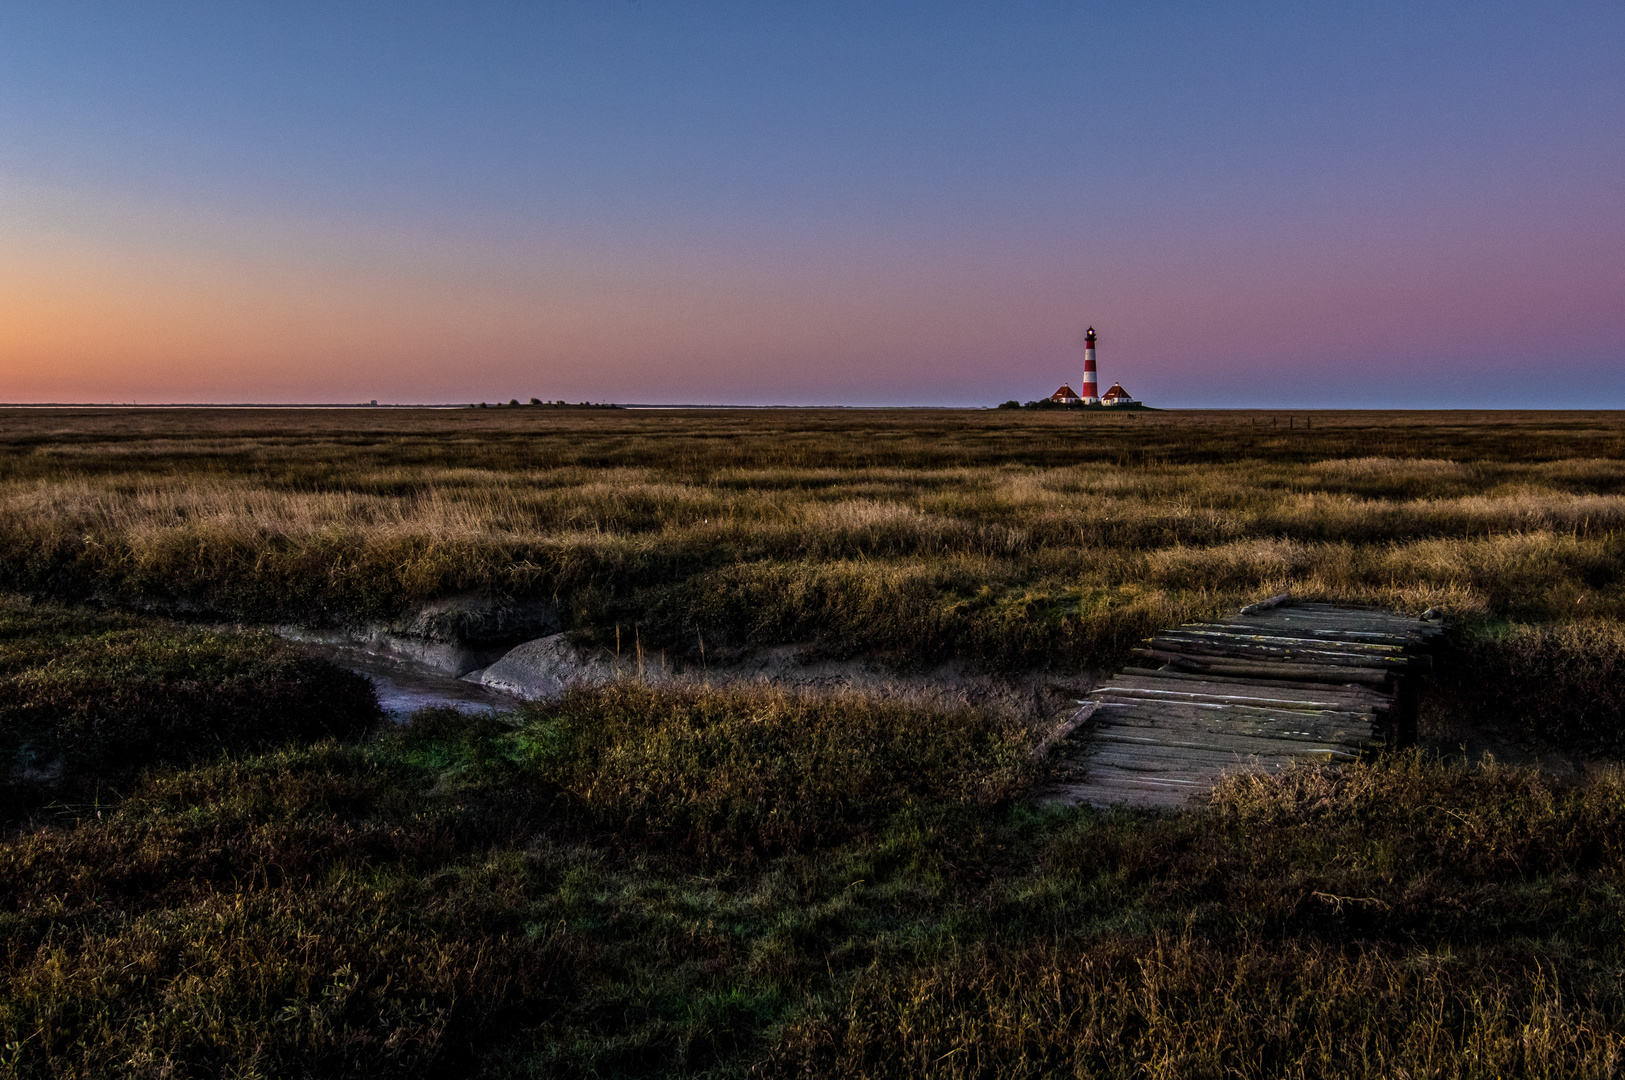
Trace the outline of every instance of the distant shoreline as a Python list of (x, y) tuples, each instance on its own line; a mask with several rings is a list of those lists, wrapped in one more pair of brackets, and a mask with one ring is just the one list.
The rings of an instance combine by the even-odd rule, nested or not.
[[(184, 411), (225, 410), (326, 411), (480, 411), (479, 403), (389, 403), (214, 403), (0, 402), (0, 410), (35, 411), (57, 410)], [(517, 405), (487, 403), (483, 411), (527, 412), (564, 411), (731, 411), (735, 412), (840, 411), (996, 412), (997, 405), (903, 405), (785, 404), (763, 405), (630, 403), (596, 402), (567, 404)], [(1248, 413), (1434, 413), (1604, 413), (1625, 411), (1623, 406), (1523, 406), (1511, 408), (1452, 406), (1399, 408), (1382, 406), (1298, 406), (1274, 405), (1228, 406), (1173, 406), (1087, 410), (1059, 408), (1019, 412), (1070, 413), (1157, 412)]]

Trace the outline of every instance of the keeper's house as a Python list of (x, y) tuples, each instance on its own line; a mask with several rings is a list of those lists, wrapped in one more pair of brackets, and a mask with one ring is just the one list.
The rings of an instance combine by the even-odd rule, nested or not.
[(1065, 405), (1075, 405), (1081, 403), (1081, 397), (1068, 385), (1063, 385), (1047, 399), (1053, 402)]
[(1140, 404), (1137, 400), (1131, 397), (1125, 389), (1118, 383), (1114, 383), (1108, 391), (1100, 398), (1104, 406)]

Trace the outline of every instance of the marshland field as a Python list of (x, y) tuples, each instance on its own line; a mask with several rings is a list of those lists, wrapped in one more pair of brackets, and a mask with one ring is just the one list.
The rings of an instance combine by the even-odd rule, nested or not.
[[(520, 407), (454, 410), (0, 410), (0, 1075), (25, 1077), (634, 1076), (1615, 1076), (1625, 1071), (1625, 740), (1625, 415), (1609, 413), (618, 410)], [(574, 646), (718, 670), (769, 646), (916, 679), (944, 668), (1069, 687), (1112, 671), (1148, 633), (1284, 591), (1308, 599), (1448, 614), (1451, 630), (1423, 697), (1420, 744), (1364, 763), (1229, 780), (1206, 803), (1176, 814), (1056, 807), (1035, 799), (1052, 767), (1030, 758), (1050, 719), (985, 704), (727, 683), (656, 686), (635, 677), (481, 715), (431, 708), (404, 720), (383, 714), (366, 679), (273, 630), (397, 625), (446, 597), (544, 605)]]

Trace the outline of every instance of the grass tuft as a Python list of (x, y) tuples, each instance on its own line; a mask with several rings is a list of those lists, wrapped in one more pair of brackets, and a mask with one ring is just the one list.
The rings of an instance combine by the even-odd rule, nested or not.
[(10, 599), (0, 603), (0, 783), (9, 813), (21, 812), (46, 797), (84, 798), (99, 785), (122, 785), (148, 764), (197, 761), (225, 752), (360, 735), (382, 717), (369, 681), (267, 636), (200, 630), (148, 619)]
[(803, 697), (772, 690), (653, 690), (627, 681), (603, 688), (574, 690), (555, 703), (527, 705), (509, 718), (468, 717), (448, 709), (422, 711), (391, 741), (452, 776), (466, 773), (468, 784), (537, 783), (558, 791), (582, 825), (613, 836), (617, 844), (650, 843), (715, 857), (751, 851), (773, 853), (816, 847), (873, 827), (906, 807), (929, 803), (994, 808), (1021, 790), (1029, 774), (1030, 733), (1014, 721), (973, 710), (927, 710), (857, 697)]

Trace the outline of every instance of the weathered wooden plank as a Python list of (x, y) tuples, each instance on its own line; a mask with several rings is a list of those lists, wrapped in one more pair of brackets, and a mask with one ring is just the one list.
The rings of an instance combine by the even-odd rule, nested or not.
[(1322, 627), (1333, 630), (1361, 630), (1368, 633), (1421, 633), (1426, 624), (1419, 619), (1373, 619), (1361, 616), (1350, 619), (1294, 609), (1257, 620), (1262, 625), (1301, 625), (1305, 627)]
[(1339, 683), (1352, 682), (1372, 686), (1388, 686), (1393, 673), (1387, 669), (1302, 664), (1266, 661), (1243, 661), (1214, 658), (1209, 660), (1157, 650), (1133, 649), (1130, 654), (1171, 664), (1178, 669), (1202, 673), (1256, 677), (1266, 679), (1281, 677), (1302, 681)]
[(1237, 643), (1292, 648), (1304, 648), (1351, 653), (1392, 656), (1404, 656), (1406, 644), (1335, 639), (1329, 636), (1315, 637), (1265, 632), (1248, 632), (1238, 629), (1212, 629), (1195, 626), (1183, 626), (1159, 632), (1156, 637), (1168, 636), (1184, 640), (1210, 640), (1220, 644)]
[[(1408, 652), (1425, 651), (1430, 645), (1425, 637), (1385, 633), (1362, 633), (1345, 628), (1336, 630), (1328, 628), (1293, 626), (1252, 627), (1251, 634), (1259, 636), (1272, 636), (1316, 642), (1361, 644)], [(1247, 631), (1230, 628), (1230, 632), (1243, 633)]]
[(1199, 733), (1160, 732), (1139, 736), (1119, 731), (1097, 732), (1096, 738), (1103, 746), (1115, 743), (1137, 749), (1146, 748), (1231, 752), (1250, 757), (1284, 756), (1353, 761), (1361, 758), (1364, 748), (1327, 741), (1301, 742), (1291, 746), (1282, 746), (1281, 741), (1253, 736), (1204, 735)]
[(1268, 648), (1402, 659), (1415, 654), (1409, 644), (1403, 646), (1380, 643), (1346, 642), (1328, 638), (1310, 638), (1279, 633), (1244, 634), (1232, 632), (1202, 631), (1188, 631), (1183, 628), (1169, 628), (1152, 635), (1152, 639), (1162, 639), (1230, 648)]
[(1287, 610), (1257, 617), (1222, 617), (1197, 621), (1187, 625), (1218, 625), (1244, 628), (1265, 627), (1292, 627), (1302, 630), (1333, 633), (1343, 632), (1366, 635), (1390, 636), (1410, 638), (1427, 632), (1437, 624), (1418, 621), (1409, 621), (1374, 623), (1364, 620), (1348, 620), (1322, 615), (1303, 615)]
[(1412, 619), (1398, 618), (1345, 617), (1312, 613), (1301, 613), (1295, 609), (1291, 612), (1272, 615), (1259, 621), (1264, 624), (1312, 626), (1325, 629), (1430, 636), (1437, 633), (1431, 624)]
[(1116, 732), (1141, 738), (1156, 732), (1177, 732), (1183, 735), (1207, 735), (1276, 740), (1284, 742), (1280, 752), (1291, 752), (1295, 744), (1305, 742), (1333, 742), (1359, 750), (1376, 749), (1379, 744), (1370, 727), (1358, 722), (1348, 723), (1295, 724), (1274, 718), (1243, 720), (1185, 715), (1101, 712), (1101, 721), (1091, 731), (1090, 739), (1104, 732)]
[(1410, 623), (1421, 622), (1419, 616), (1373, 608), (1337, 604), (1321, 601), (1302, 601), (1291, 606), (1292, 611), (1312, 614), (1322, 613), (1335, 618), (1365, 618)]
[(1210, 785), (1221, 776), (1242, 772), (1268, 772), (1279, 771), (1301, 761), (1320, 760), (1306, 756), (1268, 755), (1258, 754), (1244, 755), (1230, 752), (1183, 748), (1167, 748), (1151, 746), (1121, 747), (1100, 747), (1095, 755), (1085, 762), (1085, 776), (1091, 764), (1109, 765), (1124, 771), (1146, 774), (1197, 779), (1205, 778)]
[[(1084, 761), (1086, 769), (1091, 762), (1106, 761), (1139, 771), (1154, 767), (1158, 768), (1171, 767), (1173, 771), (1195, 771), (1205, 768), (1225, 769), (1245, 766), (1254, 762), (1287, 762), (1306, 755), (1295, 754), (1273, 747), (1177, 746), (1146, 742), (1131, 745), (1117, 741), (1092, 741), (1093, 751)], [(1169, 762), (1180, 763), (1170, 767)]]
[(1402, 673), (1421, 670), (1427, 665), (1408, 662), (1396, 663), (1380, 660), (1304, 652), (1281, 652), (1262, 650), (1232, 649), (1190, 645), (1158, 639), (1143, 647), (1192, 662), (1203, 664), (1277, 664), (1319, 669), (1342, 669)]
[(1169, 774), (1119, 769), (1111, 765), (1102, 764), (1093, 768), (1073, 785), (1080, 786), (1086, 785), (1121, 788), (1150, 786), (1169, 791), (1182, 791), (1188, 794), (1209, 790), (1213, 782), (1211, 777), (1200, 777), (1193, 774)]
[(1119, 685), (1141, 689), (1156, 689), (1174, 693), (1206, 694), (1217, 697), (1242, 697), (1255, 696), (1273, 700), (1306, 700), (1329, 701), (1349, 700), (1374, 701), (1384, 700), (1385, 696), (1367, 687), (1317, 683), (1306, 683), (1296, 688), (1285, 685), (1283, 681), (1234, 679), (1183, 672), (1159, 672), (1149, 675), (1126, 673), (1111, 678), (1100, 685)]
[(1281, 645), (1263, 641), (1188, 635), (1180, 631), (1164, 631), (1152, 638), (1155, 648), (1201, 655), (1270, 658), (1278, 658), (1332, 665), (1374, 666), (1417, 671), (1432, 670), (1432, 656), (1420, 651), (1394, 650), (1348, 650), (1336, 644)]
[(1375, 621), (1363, 619), (1343, 619), (1315, 614), (1303, 614), (1294, 609), (1256, 617), (1226, 617), (1199, 621), (1188, 625), (1207, 624), (1220, 624), (1233, 627), (1251, 628), (1290, 627), (1305, 630), (1335, 633), (1341, 632), (1406, 637), (1413, 637), (1431, 624), (1411, 620), (1391, 621)]
[(1094, 715), (1095, 724), (1153, 722), (1159, 717), (1196, 720), (1216, 724), (1279, 724), (1290, 730), (1309, 731), (1338, 729), (1373, 731), (1379, 730), (1384, 722), (1372, 714), (1352, 711), (1306, 711), (1237, 706), (1222, 706), (1200, 703), (1161, 702), (1145, 699), (1104, 699)]
[(1176, 734), (1181, 737), (1210, 736), (1230, 736), (1280, 741), (1282, 753), (1296, 752), (1304, 744), (1335, 744), (1355, 751), (1364, 752), (1382, 749), (1384, 744), (1367, 729), (1356, 726), (1313, 727), (1275, 726), (1241, 723), (1223, 724), (1205, 723), (1195, 717), (1176, 718), (1164, 717), (1156, 723), (1118, 722), (1103, 723), (1091, 731), (1091, 739), (1109, 732), (1144, 739), (1157, 733)]
[(1358, 644), (1404, 648), (1424, 644), (1420, 635), (1361, 631), (1350, 628), (1318, 628), (1300, 625), (1291, 626), (1266, 623), (1212, 622), (1187, 624), (1178, 629), (1194, 632), (1237, 633), (1252, 635), (1277, 635), (1293, 640), (1330, 641), (1347, 641)]
[(1176, 733), (1182, 736), (1208, 735), (1219, 736), (1226, 735), (1281, 741), (1281, 752), (1295, 752), (1299, 744), (1335, 744), (1359, 752), (1376, 751), (1385, 745), (1369, 725), (1352, 724), (1332, 725), (1295, 725), (1283, 722), (1279, 724), (1194, 717), (1178, 717), (1165, 715), (1142, 721), (1139, 717), (1112, 716), (1093, 730), (1091, 738), (1111, 732), (1144, 738), (1150, 733)]
[[(1380, 716), (1376, 711), (1354, 705), (1287, 705), (1269, 702), (1266, 698), (1252, 698), (1246, 702), (1211, 702), (1197, 698), (1159, 697), (1143, 690), (1124, 689), (1098, 693), (1097, 701), (1104, 710), (1113, 711), (1133, 708), (1152, 716), (1159, 715), (1159, 710), (1172, 710), (1172, 715), (1233, 716), (1244, 719), (1253, 716), (1278, 716), (1297, 720), (1301, 723), (1315, 723), (1316, 719), (1344, 717), (1361, 719), (1369, 724), (1378, 723)], [(1104, 718), (1098, 712), (1094, 719)]]
[(1302, 662), (1325, 666), (1365, 667), (1401, 670), (1411, 667), (1415, 658), (1403, 654), (1353, 653), (1326, 648), (1298, 648), (1249, 643), (1240, 640), (1220, 641), (1187, 637), (1170, 633), (1159, 633), (1150, 639), (1150, 647), (1157, 650), (1194, 656), (1282, 662)]
[(1121, 808), (1155, 810), (1182, 810), (1206, 793), (1210, 785), (1203, 784), (1192, 787), (1178, 787), (1165, 785), (1153, 779), (1140, 782), (1127, 782), (1121, 785), (1086, 782), (1057, 790), (1050, 797), (1065, 804), (1090, 806), (1099, 809)]
[[(1296, 622), (1302, 624), (1321, 624), (1352, 629), (1380, 629), (1398, 632), (1411, 632), (1436, 625), (1416, 618), (1401, 616), (1386, 616), (1364, 612), (1334, 612), (1295, 606), (1256, 617), (1257, 622), (1264, 623)], [(1232, 618), (1225, 621), (1255, 621), (1251, 619)]]
[(1206, 708), (1200, 705), (1151, 705), (1145, 702), (1124, 703), (1104, 702), (1095, 715), (1095, 729), (1117, 728), (1153, 728), (1161, 723), (1176, 729), (1196, 726), (1214, 731), (1299, 732), (1328, 739), (1338, 732), (1347, 732), (1347, 736), (1368, 739), (1382, 729), (1370, 717), (1351, 713), (1325, 713), (1310, 715), (1259, 710), (1254, 713), (1240, 713), (1234, 708)]
[(1209, 749), (1147, 745), (1128, 745), (1112, 742), (1097, 742), (1091, 739), (1091, 753), (1081, 761), (1085, 769), (1099, 765), (1111, 765), (1135, 772), (1159, 772), (1174, 775), (1210, 773), (1245, 767), (1250, 764), (1275, 760), (1288, 761), (1292, 755), (1269, 752), (1242, 752), (1226, 749)]
[[(1097, 690), (1095, 699), (1104, 710), (1116, 712), (1130, 707), (1154, 717), (1161, 710), (1173, 710), (1171, 715), (1234, 716), (1239, 719), (1249, 719), (1255, 716), (1274, 716), (1309, 723), (1328, 718), (1354, 718), (1369, 724), (1385, 723), (1383, 713), (1353, 702), (1309, 703), (1288, 703), (1272, 702), (1267, 698), (1248, 698), (1231, 702), (1216, 702), (1202, 698), (1164, 697), (1148, 691), (1123, 688), (1119, 690)], [(1103, 719), (1103, 713), (1096, 713), (1095, 720)]]
[(1301, 600), (1292, 605), (1292, 610), (1306, 612), (1326, 612), (1338, 617), (1349, 616), (1360, 616), (1411, 621), (1419, 621), (1418, 616), (1389, 610), (1354, 604), (1321, 601)]
[(1183, 739), (1233, 738), (1261, 740), (1280, 744), (1274, 752), (1290, 754), (1301, 752), (1305, 746), (1325, 744), (1339, 746), (1357, 754), (1381, 749), (1381, 743), (1370, 736), (1369, 732), (1354, 728), (1333, 728), (1321, 730), (1288, 727), (1276, 728), (1240, 724), (1224, 725), (1205, 724), (1192, 718), (1165, 719), (1161, 722), (1152, 724), (1118, 723), (1104, 723), (1091, 733), (1092, 740), (1108, 736), (1155, 741), (1161, 736)]
[(1160, 791), (1182, 799), (1206, 793), (1212, 786), (1211, 778), (1198, 779), (1181, 776), (1165, 776), (1153, 773), (1139, 773), (1103, 766), (1092, 772), (1086, 780), (1066, 786), (1075, 791), (1092, 789), (1105, 792), (1139, 790), (1149, 790)]
[[(1187, 791), (1194, 793), (1210, 790), (1218, 779), (1211, 774), (1203, 775), (1191, 774), (1164, 775), (1154, 771), (1119, 769), (1107, 766), (1085, 775), (1082, 783), (1098, 783), (1104, 787), (1115, 787), (1121, 790), (1128, 787), (1132, 778), (1137, 777), (1147, 782), (1154, 783), (1164, 790), (1176, 790), (1178, 785), (1166, 782), (1185, 779), (1192, 782)], [(1271, 770), (1257, 770), (1263, 772)]]
[(1101, 808), (1118, 806), (1139, 809), (1181, 809), (1206, 796), (1211, 790), (1213, 784), (1193, 781), (1187, 784), (1148, 775), (1138, 779), (1127, 777), (1121, 780), (1086, 780), (1074, 789), (1073, 799)]
[(1099, 782), (1086, 780), (1074, 786), (1064, 798), (1074, 804), (1085, 804), (1100, 809), (1122, 808), (1179, 811), (1199, 804), (1210, 794), (1212, 782), (1192, 786), (1164, 783), (1152, 776), (1137, 782), (1132, 779), (1125, 779), (1120, 782)]
[(1183, 776), (1152, 774), (1122, 770), (1110, 765), (1098, 765), (1092, 772), (1085, 784), (1140, 787), (1153, 786), (1165, 789), (1186, 789), (1206, 787), (1206, 781)]
[(1358, 717), (1374, 722), (1377, 717), (1376, 711), (1350, 702), (1297, 702), (1254, 697), (1217, 699), (1210, 695), (1177, 695), (1151, 690), (1115, 686), (1092, 691), (1093, 700), (1113, 705), (1134, 704), (1153, 712), (1159, 708), (1193, 708), (1221, 714), (1230, 713), (1241, 717), (1259, 714), (1293, 716), (1305, 721), (1328, 716), (1343, 716)]
[(1347, 609), (1337, 612), (1313, 609), (1303, 606), (1293, 606), (1258, 616), (1248, 617), (1231, 616), (1225, 617), (1225, 621), (1274, 621), (1287, 620), (1332, 622), (1344, 626), (1358, 626), (1369, 625), (1374, 622), (1406, 628), (1417, 626), (1432, 625), (1423, 620), (1408, 616), (1385, 616), (1354, 609)]
[(1226, 708), (1134, 702), (1103, 702), (1095, 716), (1096, 730), (1114, 726), (1143, 728), (1164, 725), (1170, 728), (1199, 728), (1216, 732), (1225, 730), (1283, 737), (1299, 735), (1312, 738), (1345, 739), (1364, 743), (1375, 739), (1380, 728), (1369, 715), (1349, 713), (1328, 713), (1312, 714), (1255, 710), (1244, 713), (1235, 707)]
[(1095, 725), (1124, 724), (1144, 725), (1165, 719), (1169, 721), (1189, 721), (1215, 725), (1277, 725), (1283, 730), (1311, 732), (1341, 730), (1357, 732), (1374, 732), (1380, 730), (1381, 723), (1369, 713), (1345, 712), (1306, 712), (1286, 710), (1251, 709), (1243, 712), (1243, 707), (1157, 702), (1139, 699), (1126, 701), (1106, 700), (1101, 703), (1094, 717)]
[(1106, 784), (1087, 781), (1063, 792), (1060, 799), (1072, 805), (1085, 805), (1102, 810), (1117, 809), (1179, 811), (1198, 805), (1211, 789), (1211, 785), (1184, 787), (1162, 784), (1151, 778), (1139, 783), (1129, 781), (1119, 784)]
[(1253, 687), (1263, 690), (1308, 690), (1367, 695), (1375, 702), (1391, 704), (1392, 696), (1377, 689), (1356, 684), (1313, 683), (1273, 679), (1266, 681), (1251, 678), (1176, 671), (1170, 668), (1145, 668), (1129, 666), (1122, 669), (1122, 675), (1140, 678), (1154, 678), (1171, 682), (1192, 682), (1218, 686)]
[(1127, 688), (1205, 695), (1214, 697), (1257, 698), (1273, 701), (1339, 702), (1368, 704), (1372, 707), (1385, 708), (1392, 704), (1389, 697), (1365, 687), (1351, 687), (1308, 683), (1294, 685), (1278, 681), (1260, 682), (1236, 679), (1230, 680), (1178, 672), (1157, 672), (1147, 675), (1133, 674), (1125, 669), (1124, 673), (1113, 677), (1096, 690), (1119, 686)]
[(1325, 666), (1379, 667), (1394, 670), (1402, 670), (1412, 666), (1413, 657), (1403, 653), (1369, 653), (1349, 652), (1333, 648), (1302, 648), (1234, 640), (1228, 641), (1185, 637), (1172, 634), (1157, 634), (1146, 642), (1150, 648), (1193, 656), (1319, 664)]
[(1166, 650), (1145, 648), (1130, 651), (1132, 655), (1161, 661), (1181, 671), (1237, 676), (1269, 681), (1284, 677), (1311, 682), (1352, 682), (1364, 685), (1386, 685), (1394, 673), (1391, 669), (1338, 665), (1326, 665), (1277, 660), (1246, 660), (1222, 657), (1207, 657), (1174, 652)]
[(1200, 793), (1147, 786), (1136, 788), (1112, 786), (1100, 786), (1084, 783), (1074, 786), (1058, 789), (1049, 795), (1049, 800), (1072, 806), (1085, 806), (1104, 811), (1122, 809), (1160, 811), (1179, 811), (1187, 808), (1201, 797)]
[[(1110, 764), (1099, 764), (1074, 783), (1121, 789), (1140, 786), (1150, 786), (1172, 793), (1181, 791), (1189, 795), (1199, 795), (1209, 792), (1217, 779), (1211, 772), (1193, 773), (1176, 772), (1164, 773), (1153, 771), (1120, 769)], [(1248, 770), (1236, 770), (1229, 775), (1248, 775)]]

